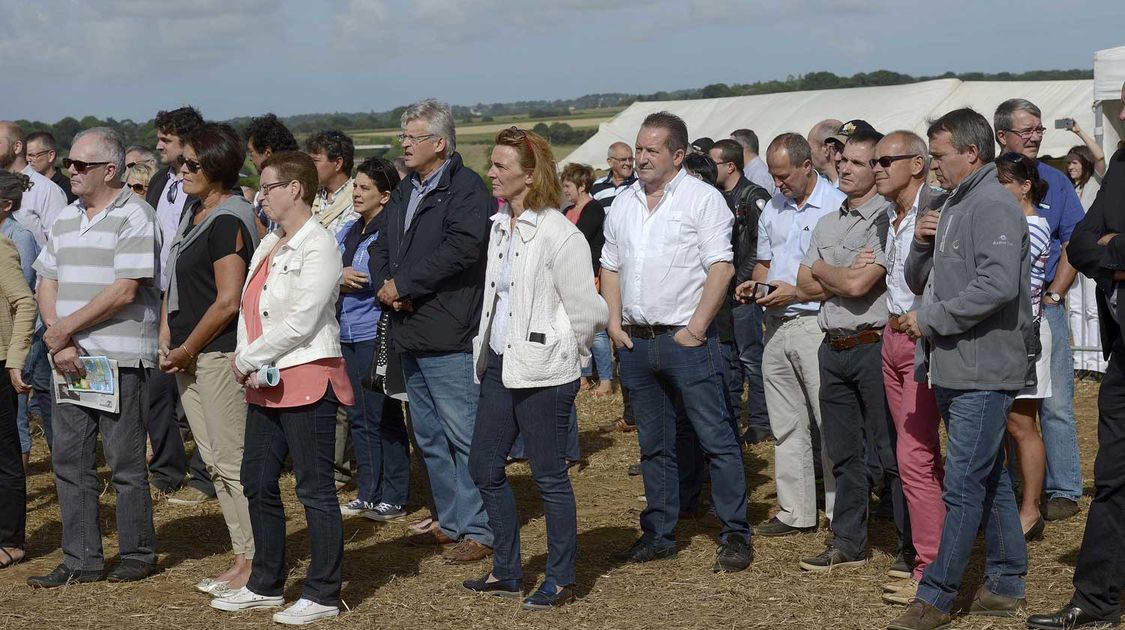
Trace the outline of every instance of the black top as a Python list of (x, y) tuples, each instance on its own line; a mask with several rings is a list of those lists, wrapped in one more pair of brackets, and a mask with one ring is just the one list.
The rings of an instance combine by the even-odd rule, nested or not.
[(51, 181), (58, 185), (63, 191), (66, 197), (68, 204), (73, 203), (78, 197), (72, 193), (69, 177), (60, 170), (56, 170), (54, 175), (51, 177)]
[[(243, 247), (237, 251), (248, 270), (250, 259), (249, 237), (241, 220), (234, 215), (224, 215), (215, 218), (208, 228), (208, 233), (195, 241), (186, 249), (180, 251), (176, 266), (179, 300), (179, 310), (168, 315), (172, 347), (182, 345), (218, 296), (213, 263), (236, 252), (237, 235), (243, 231)], [(197, 352), (232, 352), (236, 349), (237, 337), (237, 316), (230, 322), (217, 337)], [(188, 232), (196, 227), (191, 225)]]
[(576, 226), (583, 234), (588, 242), (591, 252), (594, 275), (597, 275), (600, 269), (600, 259), (601, 251), (604, 245), (604, 231), (605, 209), (598, 200), (590, 198), (580, 215)]

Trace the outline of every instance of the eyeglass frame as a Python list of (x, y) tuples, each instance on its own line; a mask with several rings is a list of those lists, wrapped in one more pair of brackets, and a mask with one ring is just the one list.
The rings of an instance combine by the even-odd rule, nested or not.
[(259, 191), (261, 193), (262, 197), (266, 197), (273, 190), (280, 187), (287, 186), (293, 182), (298, 180), (293, 179), (293, 180), (275, 182), (268, 184), (260, 186)]
[(400, 145), (405, 146), (407, 140), (409, 139), (412, 146), (439, 136), (438, 135), (432, 133), (415, 136), (403, 133), (399, 133), (398, 138)]
[(76, 173), (83, 174), (92, 167), (97, 167), (109, 165), (115, 163), (112, 161), (93, 161), (89, 162), (81, 160), (74, 160), (68, 157), (63, 159), (63, 167), (67, 170), (74, 166)]
[[(899, 154), (901, 155), (885, 156), (875, 159), (870, 159), (868, 162), (870, 168), (874, 169), (876, 165), (880, 166), (885, 169), (888, 169), (894, 162), (923, 156), (919, 154)], [(887, 163), (883, 165), (883, 161), (887, 161)]]
[(1020, 131), (1012, 129), (1000, 129), (1000, 132), (1011, 133), (1020, 137), (1022, 141), (1026, 142), (1029, 141), (1034, 134), (1038, 133), (1040, 138), (1044, 138), (1047, 128), (1041, 125), (1040, 126), (1024, 131)]

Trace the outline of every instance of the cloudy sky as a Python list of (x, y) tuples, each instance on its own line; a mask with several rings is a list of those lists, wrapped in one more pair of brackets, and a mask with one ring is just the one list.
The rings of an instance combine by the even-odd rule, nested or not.
[(0, 0), (0, 55), (6, 86), (0, 93), (0, 118), (54, 121), (66, 115), (148, 119), (157, 111), (191, 102), (213, 120), (272, 111), (284, 115), (315, 112), (384, 110), (430, 95), (458, 104), (572, 97), (599, 92), (648, 92), (695, 87), (717, 82), (744, 83), (827, 69), (841, 75), (884, 68), (917, 75), (980, 70), (988, 72), (1092, 67), (1093, 50), (1125, 44), (1125, 0), (1024, 0), (1020, 3), (963, 0), (397, 0)]

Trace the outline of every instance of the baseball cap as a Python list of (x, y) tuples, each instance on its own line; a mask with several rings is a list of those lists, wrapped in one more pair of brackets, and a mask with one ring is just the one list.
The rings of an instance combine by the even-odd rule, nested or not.
[(692, 142), (691, 147), (693, 151), (703, 154), (707, 154), (715, 143), (710, 137), (701, 137)]
[(864, 120), (858, 119), (854, 119), (843, 124), (837, 132), (825, 140), (835, 140), (844, 145), (850, 136), (857, 132), (862, 131), (877, 133), (874, 127)]

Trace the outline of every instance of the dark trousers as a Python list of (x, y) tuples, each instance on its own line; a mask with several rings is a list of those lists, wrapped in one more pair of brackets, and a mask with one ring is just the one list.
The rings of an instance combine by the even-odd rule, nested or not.
[(21, 450), (16, 417), (17, 399), (15, 391), (3, 368), (4, 363), (0, 362), (0, 411), (0, 547), (22, 549), (25, 545), (26, 513), (26, 480), (21, 457)]
[(146, 389), (146, 406), (145, 423), (153, 451), (153, 459), (148, 465), (152, 485), (164, 492), (173, 492), (182, 485), (194, 487), (212, 497), (216, 495), (214, 486), (197, 447), (188, 458), (184, 441), (191, 435), (186, 419), (178, 410), (178, 390), (175, 375), (165, 373), (157, 369), (150, 369)]
[(635, 412), (642, 460), (641, 465), (647, 505), (639, 520), (645, 537), (653, 545), (666, 548), (675, 544), (674, 532), (681, 504), (677, 448), (677, 397), (682, 400), (684, 412), (709, 463), (713, 504), (723, 525), (720, 536), (723, 541), (733, 538), (749, 541), (750, 533), (746, 515), (747, 495), (741, 448), (733, 424), (724, 376), (725, 368), (717, 340), (712, 334), (702, 346), (687, 348), (675, 342), (672, 332), (649, 339), (633, 337), (633, 349), (619, 349), (621, 384), (629, 388)]
[(356, 462), (357, 498), (375, 504), (382, 502), (403, 506), (408, 502), (410, 475), (409, 442), (401, 402), (383, 394), (363, 387), (362, 380), (370, 368), (376, 346), (375, 340), (360, 342), (341, 342), (341, 349), (355, 397), (355, 404), (347, 408), (346, 412)]
[(1125, 564), (1122, 559), (1125, 552), (1125, 456), (1125, 388), (1125, 374), (1122, 369), (1120, 350), (1114, 349), (1099, 391), (1098, 449), (1094, 469), (1094, 495), (1087, 519), (1082, 545), (1079, 552), (1073, 581), (1075, 592), (1072, 601), (1088, 612), (1101, 618), (1119, 620), (1121, 613), (1121, 592), (1125, 582)]
[(892, 420), (887, 412), (882, 369), (882, 342), (861, 345), (845, 350), (835, 350), (826, 340), (820, 347), (818, 354), (820, 377), (819, 399), (823, 435), (836, 485), (832, 530), (835, 535), (835, 546), (851, 557), (865, 556), (867, 551), (868, 507), (871, 488), (867, 461), (869, 457), (877, 459), (891, 488), (895, 522), (900, 541), (909, 540), (909, 527), (901, 481), (897, 471), (895, 433)]
[(524, 448), (532, 474), (542, 496), (547, 530), (547, 560), (544, 579), (559, 585), (575, 584), (577, 533), (576, 505), (566, 462), (571, 410), (579, 387), (578, 380), (560, 386), (513, 389), (504, 386), (502, 380), (503, 358), (489, 350), (489, 363), (481, 385), (481, 394), (469, 457), (469, 473), (480, 492), (493, 535), (493, 575), (499, 579), (519, 579), (521, 575), (519, 523), (514, 496), (505, 473), (506, 458), (517, 435), (523, 436)]
[[(743, 379), (748, 387), (746, 408), (749, 433), (770, 433), (769, 417), (766, 408), (762, 367), (762, 357), (764, 346), (763, 311), (761, 306), (754, 304), (737, 304), (732, 309), (735, 349), (735, 361), (740, 364), (742, 377), (737, 379), (740, 396)], [(732, 371), (732, 376), (739, 374)]]
[(52, 458), (63, 531), (64, 564), (71, 569), (102, 570), (104, 566), (99, 510), (99, 497), (103, 489), (97, 473), (96, 452), (99, 433), (105, 460), (111, 470), (111, 481), (116, 497), (116, 522), (120, 558), (136, 560), (151, 564), (155, 562), (155, 535), (152, 517), (152, 505), (145, 463), (145, 436), (142, 418), (147, 370), (140, 368), (119, 368), (119, 413), (110, 413), (71, 404), (61, 404), (55, 399)]
[[(683, 404), (682, 397), (677, 396), (675, 402), (677, 418), (676, 425), (676, 455), (679, 478), (680, 498), (680, 513), (685, 514), (696, 514), (699, 510), (702, 491), (708, 478), (707, 461), (698, 437), (687, 416)], [(719, 346), (722, 363), (724, 381), (728, 383), (727, 390), (732, 392), (732, 397), (728, 398), (732, 429), (738, 434), (737, 402), (733, 399), (733, 389), (728, 385), (738, 378), (735, 373), (737, 361), (734, 344), (720, 342)]]
[(325, 397), (313, 404), (288, 408), (269, 408), (249, 404), (246, 425), (246, 442), (240, 478), (248, 501), (255, 546), (251, 577), (247, 585), (255, 593), (271, 596), (282, 595), (287, 575), (285, 559), (286, 521), (278, 482), (286, 456), (291, 456), (296, 482), (296, 493), (305, 510), (310, 550), (310, 562), (301, 596), (323, 605), (335, 606), (339, 604), (343, 550), (343, 527), (334, 484), (334, 459), (336, 416), (338, 403), (329, 384)]

